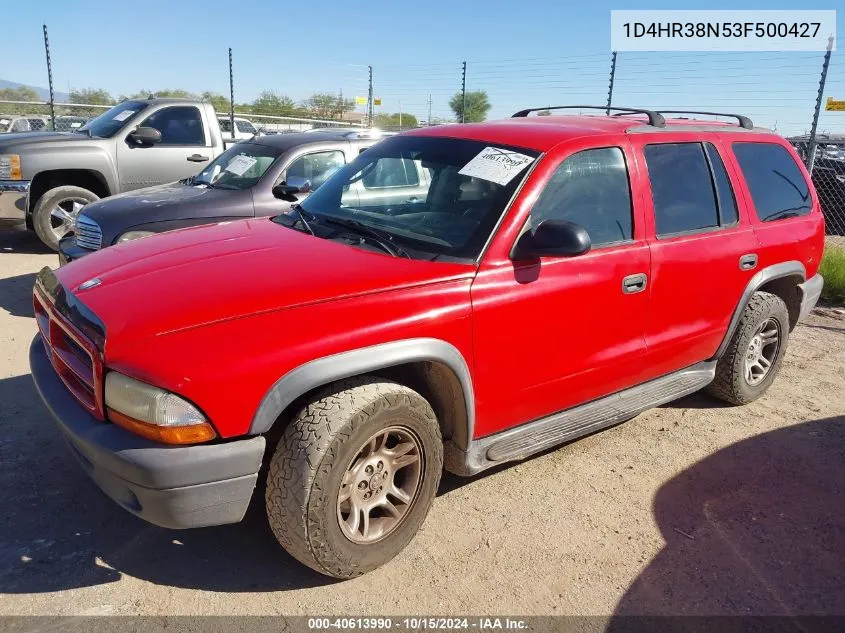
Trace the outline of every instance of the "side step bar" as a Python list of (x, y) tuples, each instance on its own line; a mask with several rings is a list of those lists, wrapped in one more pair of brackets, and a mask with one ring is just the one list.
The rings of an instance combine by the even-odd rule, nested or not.
[(471, 442), (467, 453), (450, 444), (447, 446), (446, 469), (461, 475), (472, 475), (499, 464), (522, 459), (555, 446), (628, 420), (644, 411), (693, 393), (704, 387), (715, 378), (716, 361), (707, 361), (614, 394), (506, 431)]

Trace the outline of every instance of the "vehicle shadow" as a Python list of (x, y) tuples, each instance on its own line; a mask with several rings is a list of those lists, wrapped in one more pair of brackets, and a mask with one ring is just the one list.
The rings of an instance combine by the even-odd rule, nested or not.
[[(763, 615), (786, 616), (791, 630), (799, 630), (797, 616), (845, 615), (845, 415), (785, 427), (735, 443), (711, 455), (677, 475), (659, 488), (654, 501), (654, 515), (666, 544), (660, 553), (648, 564), (622, 597), (608, 626), (609, 631), (632, 630), (633, 615)], [(694, 629), (695, 619), (685, 623), (673, 620), (680, 630)], [(648, 617), (642, 624), (656, 624)], [(803, 630), (816, 628), (810, 622)]]
[(32, 293), (37, 274), (33, 272), (12, 277), (0, 278), (0, 309), (6, 310), (11, 316), (34, 317), (32, 302)]
[(16, 225), (0, 224), (0, 254), (5, 253), (34, 254), (55, 254), (52, 250), (43, 244), (34, 232), (25, 229), (22, 224)]
[(96, 487), (78, 466), (39, 399), (30, 375), (0, 380), (0, 414), (3, 430), (0, 446), (0, 505), (5, 509), (0, 520), (0, 593), (39, 593), (111, 583), (125, 574), (158, 584), (223, 592), (288, 590), (329, 584), (333, 581), (299, 564), (279, 546), (266, 524), (260, 502), (252, 505), (245, 521), (236, 525), (181, 531), (174, 531), (152, 526), (119, 508)]

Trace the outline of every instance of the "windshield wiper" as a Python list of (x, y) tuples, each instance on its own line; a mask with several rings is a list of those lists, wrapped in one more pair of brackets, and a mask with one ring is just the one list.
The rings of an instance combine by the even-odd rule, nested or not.
[(345, 227), (367, 238), (374, 243), (393, 256), (410, 258), (410, 255), (403, 249), (393, 242), (393, 237), (389, 232), (374, 228), (367, 224), (354, 219), (331, 217), (323, 215), (315, 216), (311, 216), (320, 221)]
[(295, 204), (291, 206), (291, 210), (297, 214), (297, 219), (303, 226), (312, 236), (316, 235), (314, 231), (306, 219), (306, 215), (313, 221), (316, 217), (306, 211), (299, 204)]

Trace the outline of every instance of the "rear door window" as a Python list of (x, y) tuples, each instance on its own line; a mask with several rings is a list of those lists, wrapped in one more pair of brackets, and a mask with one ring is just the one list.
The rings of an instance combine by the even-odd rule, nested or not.
[(669, 236), (719, 226), (717, 202), (707, 158), (701, 143), (648, 144), (644, 151), (651, 185), (657, 236)]
[(809, 187), (793, 157), (784, 147), (773, 143), (756, 143), (742, 142), (733, 144), (733, 149), (749, 188), (758, 218), (764, 222), (804, 215), (810, 213), (812, 202)]

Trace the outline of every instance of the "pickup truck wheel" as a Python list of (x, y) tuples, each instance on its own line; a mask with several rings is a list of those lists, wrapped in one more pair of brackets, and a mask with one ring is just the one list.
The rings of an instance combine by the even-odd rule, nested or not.
[(739, 405), (748, 403), (760, 397), (769, 387), (778, 373), (787, 345), (790, 324), (787, 307), (780, 297), (766, 292), (758, 292), (753, 295), (742, 316), (725, 354), (718, 362), (714, 381), (709, 385), (708, 390), (714, 396), (730, 403)]
[(53, 250), (58, 251), (60, 239), (73, 230), (77, 215), (84, 205), (100, 199), (97, 195), (86, 189), (74, 186), (61, 186), (49, 190), (41, 196), (33, 211), (32, 220), (35, 231), (42, 242)]
[(284, 431), (270, 462), (265, 499), (270, 526), (280, 544), (296, 559), (323, 574), (338, 578), (352, 578), (381, 566), (399, 553), (419, 530), (431, 506), (442, 473), (443, 445), (437, 420), (429, 403), (411, 388), (368, 376), (337, 382), (302, 408)]

